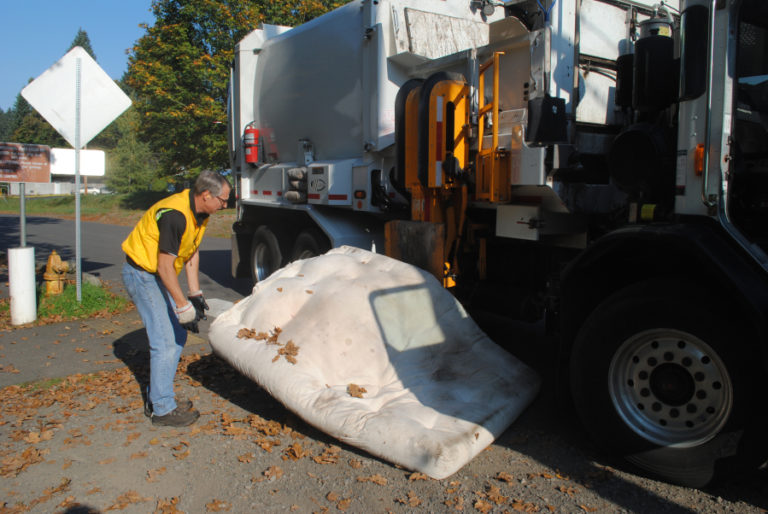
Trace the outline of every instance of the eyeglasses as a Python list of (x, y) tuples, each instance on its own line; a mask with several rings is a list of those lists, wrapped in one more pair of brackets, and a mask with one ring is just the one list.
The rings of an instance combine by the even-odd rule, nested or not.
[(216, 196), (212, 196), (221, 202), (220, 203), (220, 208), (224, 208), (227, 206), (228, 202), (228, 198), (223, 198)]

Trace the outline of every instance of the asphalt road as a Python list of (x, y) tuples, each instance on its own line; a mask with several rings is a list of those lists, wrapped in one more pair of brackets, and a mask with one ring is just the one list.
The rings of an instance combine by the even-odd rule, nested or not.
[[(122, 242), (130, 231), (131, 227), (88, 222), (81, 222), (81, 268), (83, 272), (92, 274), (109, 283), (118, 289), (122, 288), (120, 274), (125, 257), (120, 247)], [(235, 301), (249, 294), (252, 286), (251, 280), (231, 278), (230, 269), (230, 240), (225, 238), (205, 237), (200, 247), (201, 267), (201, 286), (207, 297)], [(26, 216), (26, 246), (34, 247), (36, 263), (45, 264), (52, 250), (56, 250), (62, 259), (74, 262), (76, 257), (76, 229), (74, 220)], [(21, 246), (21, 224), (18, 215), (0, 215), (0, 251), (5, 256), (8, 249)], [(0, 297), (8, 297), (8, 290), (4, 279), (0, 283)], [(181, 273), (182, 282), (185, 276)]]
[[(515, 476), (515, 482), (504, 486), (519, 507), (548, 504), (560, 512), (604, 511), (655, 512), (763, 512), (768, 508), (768, 475), (766, 470), (713, 489), (701, 491), (678, 487), (642, 478), (606, 465), (614, 462), (598, 452), (575, 421), (572, 410), (558, 393), (558, 380), (547, 368), (547, 345), (542, 342), (541, 326), (512, 324), (496, 319), (475, 319), (493, 339), (542, 373), (544, 380), (543, 391), (518, 422), (457, 476), (466, 489), (466, 498), (482, 494), (487, 482), (503, 470)], [(82, 269), (121, 289), (120, 271), (124, 257), (119, 246), (131, 228), (88, 222), (82, 222)], [(201, 247), (201, 283), (207, 297), (235, 301), (250, 293), (250, 280), (231, 278), (229, 239), (206, 237)], [(438, 481), (413, 484), (401, 470), (345, 448), (343, 461), (362, 458), (368, 463), (367, 474), (378, 473), (397, 486), (387, 493), (404, 499), (413, 489), (427, 501), (425, 511), (451, 511), (455, 484)], [(301, 459), (302, 464), (279, 489), (290, 493), (283, 504), (286, 511), (299, 498), (323, 498), (330, 491), (360, 491), (355, 482), (356, 471), (318, 472), (310, 459)], [(75, 225), (73, 221), (29, 216), (26, 221), (27, 245), (35, 248), (36, 260), (42, 265), (54, 248), (67, 261), (75, 258)], [(214, 462), (217, 469), (206, 471), (227, 477), (217, 483), (230, 484), (232, 489), (225, 497), (234, 498), (244, 490), (260, 483), (263, 477), (249, 477), (223, 459), (223, 454), (244, 455), (254, 447), (247, 439), (242, 446), (225, 451), (231, 442), (218, 440), (194, 446), (201, 458), (194, 465), (198, 471)], [(197, 394), (208, 412), (219, 412), (223, 400), (231, 397), (233, 390), (243, 391), (248, 402), (255, 401), (248, 382), (233, 375), (230, 369), (216, 362), (224, 381), (221, 385), (209, 384), (211, 373), (192, 370), (189, 374), (207, 385), (205, 390), (185, 391), (186, 395)], [(20, 244), (20, 226), (18, 216), (0, 215), (0, 256)], [(273, 465), (286, 466), (280, 452), (259, 454), (261, 470)], [(319, 446), (330, 439), (308, 429), (309, 438), (301, 444)], [(231, 414), (236, 417), (259, 411), (263, 416), (269, 409), (244, 403), (247, 409)], [(277, 501), (278, 489), (267, 480), (263, 497)], [(382, 493), (360, 499), (362, 505), (379, 505)], [(290, 416), (268, 397), (261, 395), (262, 400), (283, 416)], [(5, 276), (0, 278), (0, 297), (8, 294)], [(307, 477), (323, 482), (316, 492)], [(42, 479), (34, 491), (40, 491), (51, 484)], [(187, 483), (188, 474), (179, 473), (179, 483)], [(143, 469), (136, 484), (146, 482)], [(206, 358), (200, 362), (211, 367), (213, 361)], [(573, 480), (568, 476), (580, 477), (576, 489)], [(138, 423), (143, 422), (142, 414), (137, 414)], [(151, 430), (152, 426), (145, 423), (141, 427)], [(401, 506), (400, 499), (390, 505)], [(552, 480), (560, 480), (555, 489)], [(21, 489), (27, 486), (10, 484)]]

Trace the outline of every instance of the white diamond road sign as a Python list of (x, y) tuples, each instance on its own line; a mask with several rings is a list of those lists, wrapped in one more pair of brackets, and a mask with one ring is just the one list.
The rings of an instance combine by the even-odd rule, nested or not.
[(76, 108), (77, 62), (80, 59), (80, 146), (84, 146), (130, 106), (130, 99), (82, 47), (77, 46), (22, 90), (20, 94), (76, 149)]

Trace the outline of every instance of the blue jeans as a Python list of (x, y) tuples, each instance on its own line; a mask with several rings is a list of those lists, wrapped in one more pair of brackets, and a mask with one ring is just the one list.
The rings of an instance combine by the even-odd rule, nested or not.
[(146, 329), (149, 341), (150, 365), (150, 384), (148, 392), (148, 399), (152, 405), (154, 414), (160, 416), (175, 410), (176, 406), (173, 384), (182, 350), (187, 340), (187, 331), (182, 328), (174, 311), (175, 305), (159, 277), (125, 263), (122, 270), (123, 282), (137, 309)]

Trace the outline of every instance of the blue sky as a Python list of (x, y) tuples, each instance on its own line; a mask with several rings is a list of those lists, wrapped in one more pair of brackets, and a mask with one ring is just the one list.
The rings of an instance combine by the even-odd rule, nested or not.
[(16, 97), (31, 78), (36, 78), (57, 61), (66, 53), (80, 28), (87, 32), (98, 63), (111, 78), (120, 79), (127, 68), (127, 51), (145, 32), (138, 25), (143, 22), (152, 25), (154, 18), (150, 10), (152, 0), (0, 0), (0, 17), (2, 24), (0, 31), (0, 96), (0, 108), (6, 111), (13, 107)]

